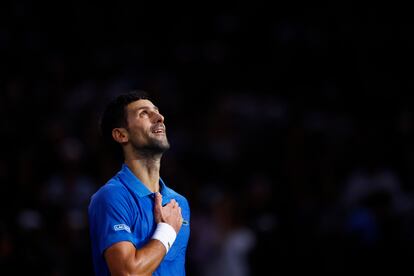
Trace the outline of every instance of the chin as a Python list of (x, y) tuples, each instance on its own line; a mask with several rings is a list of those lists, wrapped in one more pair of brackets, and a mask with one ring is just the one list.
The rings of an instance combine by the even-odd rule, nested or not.
[(169, 143), (167, 142), (158, 148), (161, 148), (159, 149), (165, 151), (169, 149), (170, 147)]
[(166, 139), (162, 141), (155, 141), (150, 145), (148, 145), (147, 149), (155, 153), (162, 153), (169, 149), (170, 148), (170, 144), (169, 143)]

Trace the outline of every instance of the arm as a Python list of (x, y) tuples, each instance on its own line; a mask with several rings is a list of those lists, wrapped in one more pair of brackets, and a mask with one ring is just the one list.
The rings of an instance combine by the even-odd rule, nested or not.
[(151, 275), (156, 269), (165, 255), (166, 249), (160, 241), (156, 240), (151, 240), (143, 247), (137, 250), (132, 243), (126, 241), (117, 243), (108, 248), (105, 252), (105, 258), (111, 274), (115, 276), (120, 275)]
[[(164, 245), (158, 240), (152, 239), (140, 249), (136, 249), (132, 243), (125, 241), (116, 243), (109, 247), (104, 253), (107, 264), (111, 274), (115, 276), (120, 275), (151, 275), (158, 267), (165, 255), (167, 251)], [(158, 192), (155, 198), (154, 212), (154, 216), (157, 223), (164, 222), (172, 226), (177, 234), (180, 229), (182, 224), (181, 209), (178, 204), (174, 199), (164, 207), (162, 207), (162, 197)]]

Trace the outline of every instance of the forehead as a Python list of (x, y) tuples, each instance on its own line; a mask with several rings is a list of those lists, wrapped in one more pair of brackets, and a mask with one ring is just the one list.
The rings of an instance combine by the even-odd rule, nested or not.
[(149, 100), (144, 99), (140, 99), (140, 100), (135, 101), (128, 104), (127, 106), (127, 110), (130, 111), (135, 111), (142, 108), (157, 109), (157, 107)]

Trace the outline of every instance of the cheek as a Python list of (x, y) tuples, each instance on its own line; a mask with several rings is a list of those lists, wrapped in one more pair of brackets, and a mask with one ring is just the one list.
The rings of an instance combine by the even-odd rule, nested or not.
[(148, 135), (149, 135), (149, 131), (145, 131), (144, 129), (140, 128), (137, 127), (130, 131), (130, 139), (140, 141), (147, 139)]

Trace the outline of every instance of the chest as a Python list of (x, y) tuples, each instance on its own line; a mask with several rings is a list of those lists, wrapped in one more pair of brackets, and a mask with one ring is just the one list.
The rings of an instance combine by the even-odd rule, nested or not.
[[(134, 216), (131, 230), (134, 234), (137, 239), (136, 247), (139, 248), (146, 244), (151, 238), (154, 232), (157, 225), (156, 224), (154, 216), (154, 200), (150, 197), (146, 197), (144, 198), (140, 198), (136, 200), (136, 209), (134, 213)], [(174, 198), (179, 204), (182, 208), (183, 224), (179, 232), (173, 245), (165, 258), (167, 260), (171, 260), (176, 258), (177, 254), (185, 253), (190, 233), (190, 211), (186, 204), (179, 198)], [(163, 205), (169, 202), (172, 198), (163, 198)]]

